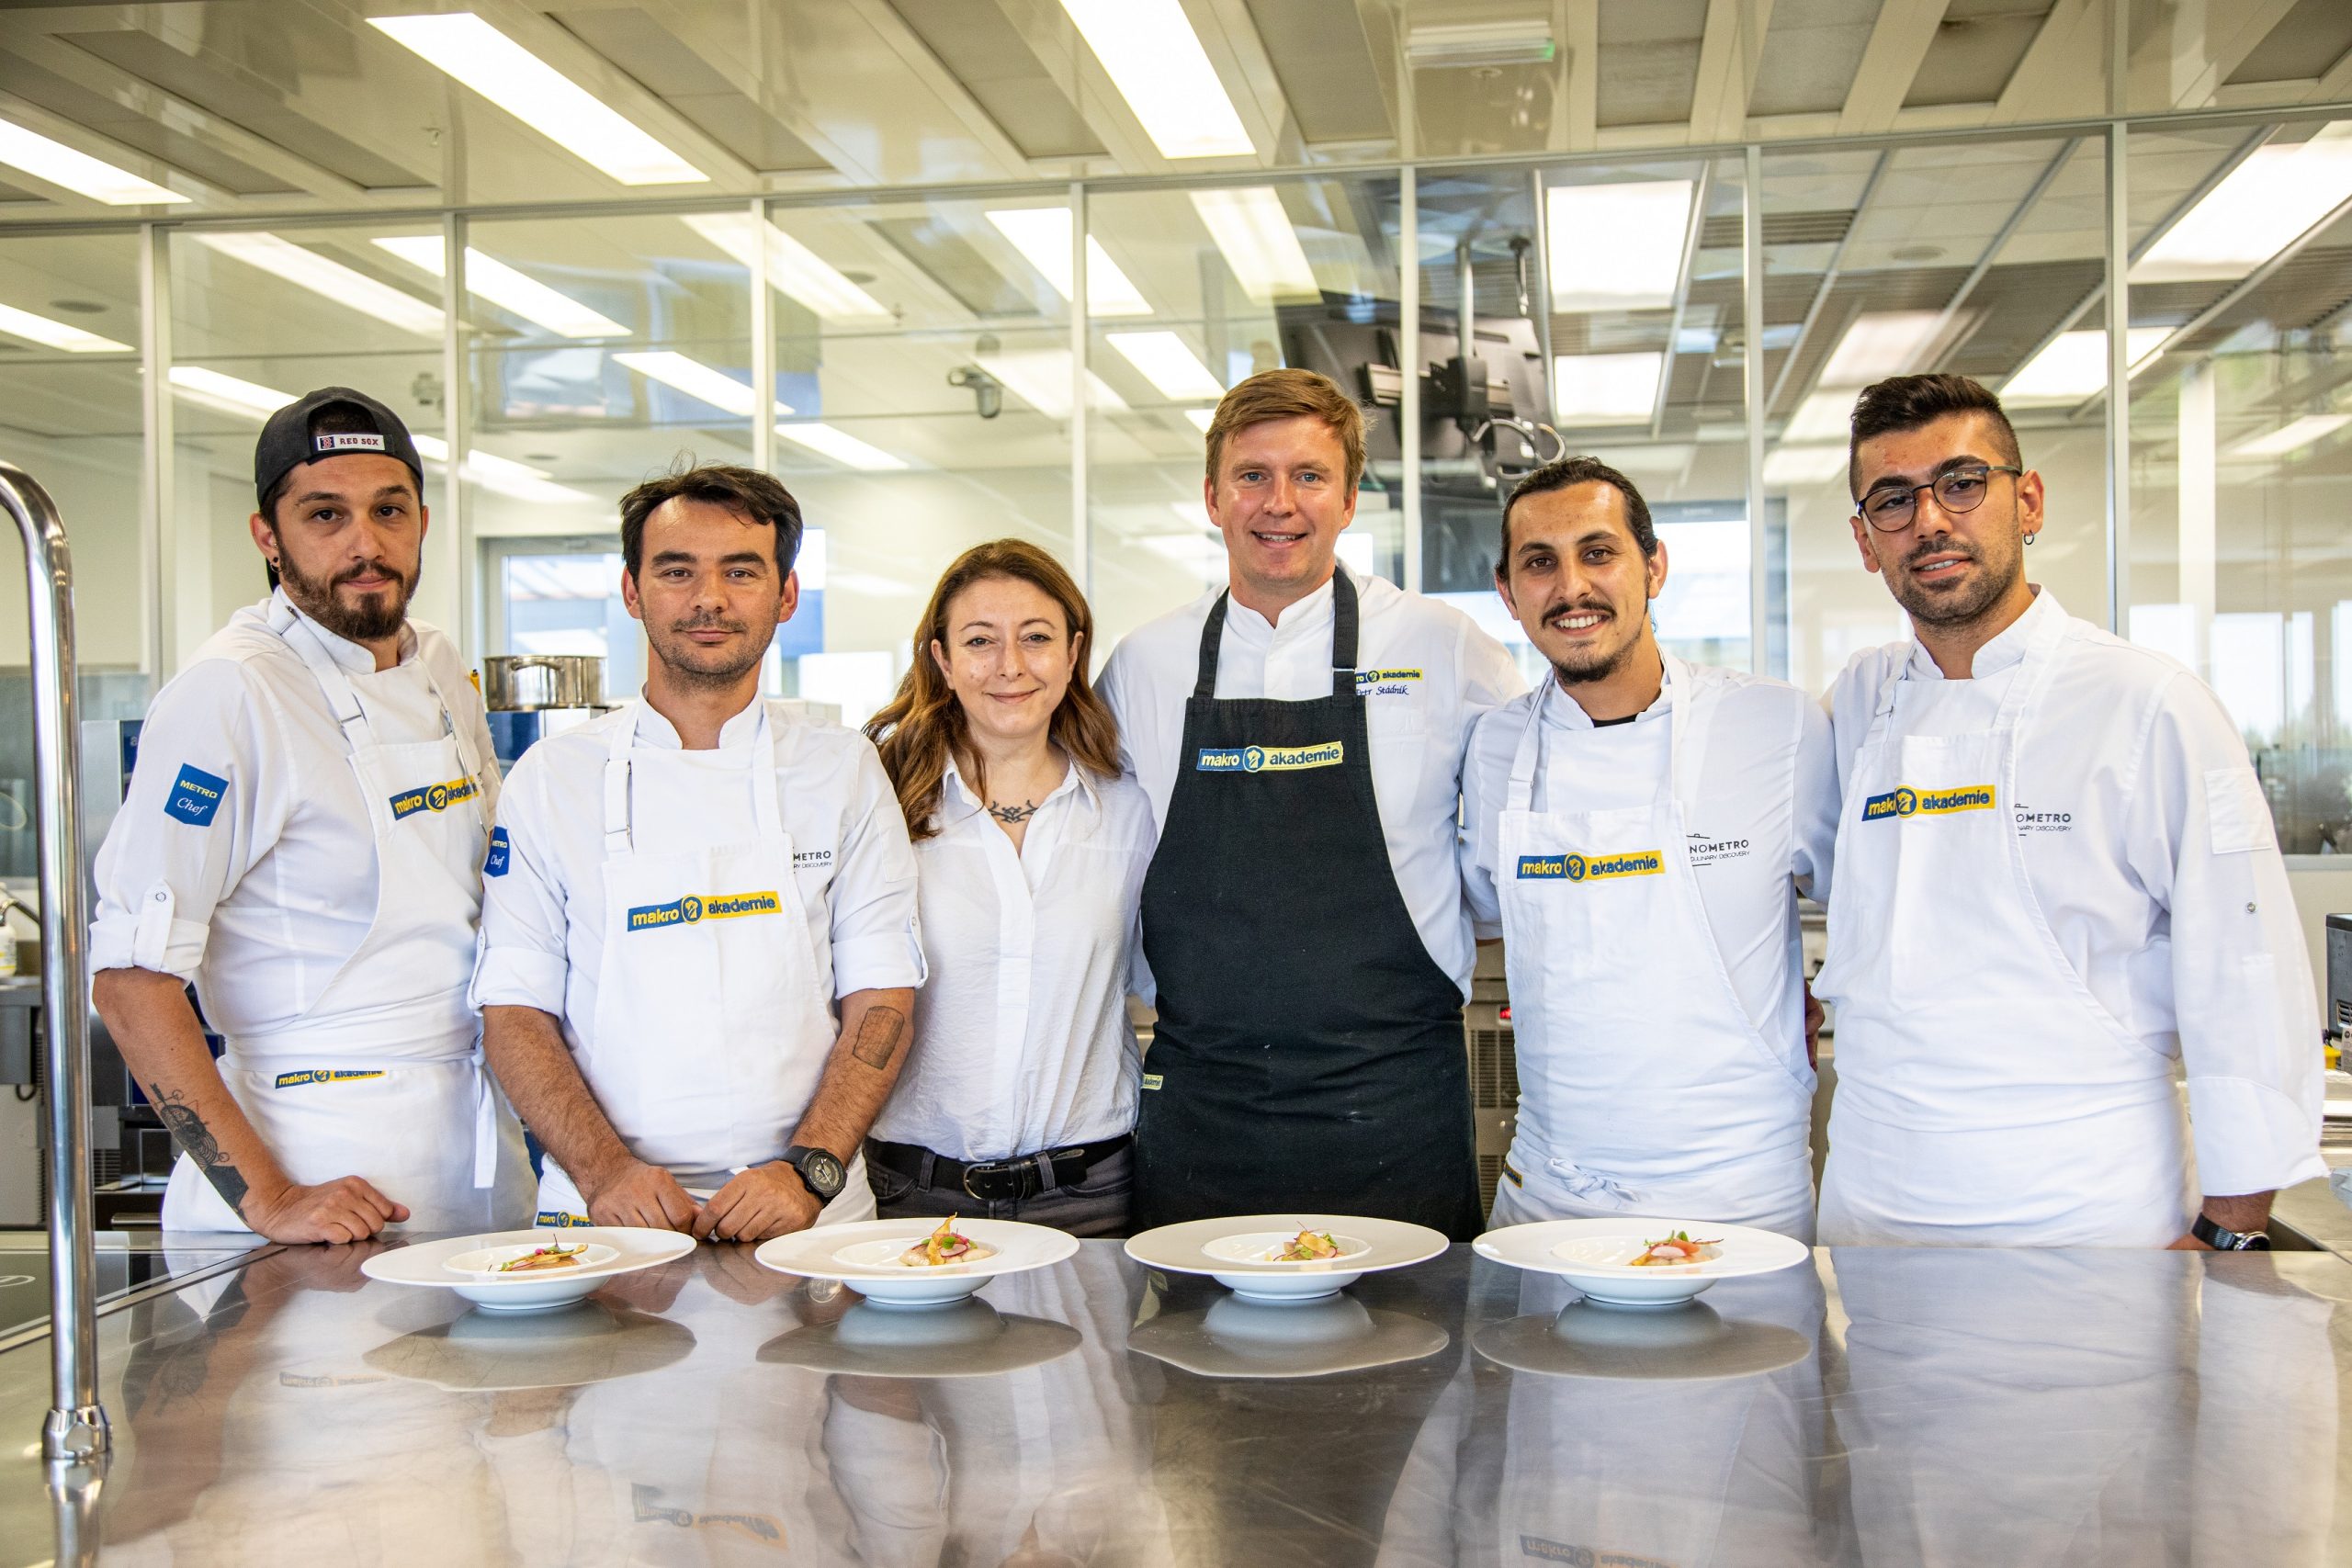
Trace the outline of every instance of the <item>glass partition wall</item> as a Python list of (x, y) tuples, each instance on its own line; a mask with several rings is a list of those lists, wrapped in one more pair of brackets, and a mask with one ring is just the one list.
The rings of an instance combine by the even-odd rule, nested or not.
[[(1562, 452), (1599, 455), (1643, 488), (1673, 563), (1659, 630), (1686, 657), (1766, 670), (1818, 691), (1858, 649), (1902, 636), (1900, 612), (1856, 552), (1845, 473), (1845, 418), (1862, 384), (1905, 369), (1951, 367), (2001, 389), (2052, 500), (2031, 570), (2071, 610), (2180, 659), (2211, 681), (2254, 747), (2290, 851), (2332, 853), (2352, 831), (2352, 570), (2343, 541), (2352, 491), (2352, 392), (2337, 363), (2352, 315), (2352, 121), (2211, 116), (2130, 126), (1849, 139), (1671, 153), (1559, 152), (1506, 143), (1445, 150), (1482, 162), (899, 192), (224, 224), (197, 220), (0, 239), (0, 376), (10, 386), (9, 450), (64, 501), (83, 570), (84, 660), (149, 691), (264, 582), (248, 531), (251, 440), (268, 410), (317, 384), (355, 384), (401, 410), (425, 446), (433, 528), (419, 611), (484, 651), (605, 652), (616, 693), (638, 683), (639, 636), (619, 605), (616, 502), (629, 487), (683, 459), (742, 461), (780, 474), (805, 505), (804, 609), (779, 639), (768, 687), (867, 717), (908, 668), (916, 617), (941, 570), (973, 543), (1017, 535), (1061, 555), (1094, 597), (1101, 646), (1223, 580), (1222, 549), (1201, 505), (1202, 433), (1219, 396), (1256, 368), (1304, 364), (1338, 378), (1370, 414), (1369, 467), (1343, 553), (1353, 566), (1451, 599), (1521, 649), (1489, 585), (1502, 497), (1535, 462)], [(2116, 483), (2109, 409), (2109, 254), (2125, 256), (2126, 461)]]

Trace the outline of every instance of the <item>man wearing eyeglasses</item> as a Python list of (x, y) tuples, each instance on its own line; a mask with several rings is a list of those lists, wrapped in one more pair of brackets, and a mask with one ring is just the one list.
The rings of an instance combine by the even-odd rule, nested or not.
[[(2174, 661), (2075, 618), (2024, 574), (2025, 551), (2044, 526), (2044, 493), (1994, 394), (1962, 376), (1896, 377), (1864, 390), (1852, 415), (1849, 475), (1859, 507), (1851, 525), (1866, 570), (1882, 575), (1912, 622), (1913, 639), (1857, 656), (1830, 694), (1842, 792), (1826, 962), (1814, 987), (1835, 1009), (1837, 1082), (1818, 1231), (1824, 1244), (2260, 1247), (2275, 1190), (2326, 1172), (2318, 1147), (2323, 1094), (2314, 986), (2266, 799), (2234, 725), (2207, 685)], [(2189, 1125), (2174, 1086), (2185, 1067)]]

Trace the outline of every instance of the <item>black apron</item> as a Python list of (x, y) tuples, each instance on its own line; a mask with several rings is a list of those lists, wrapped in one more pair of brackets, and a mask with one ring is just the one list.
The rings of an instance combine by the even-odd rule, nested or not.
[(1328, 697), (1295, 702), (1214, 696), (1228, 595), (1220, 595), (1204, 627), (1171, 798), (1141, 896), (1142, 941), (1158, 988), (1158, 1026), (1146, 1060), (1136, 1144), (1134, 1224), (1140, 1229), (1199, 1218), (1290, 1211), (1354, 1213), (1428, 1224), (1463, 1241), (1481, 1231), (1461, 990), (1430, 957), (1396, 884), (1376, 805), (1364, 701), (1357, 690), (1358, 594), (1346, 572), (1335, 571), (1332, 690)]

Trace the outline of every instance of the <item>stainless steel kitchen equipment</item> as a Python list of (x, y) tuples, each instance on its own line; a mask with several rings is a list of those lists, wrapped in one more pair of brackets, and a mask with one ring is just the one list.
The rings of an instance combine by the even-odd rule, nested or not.
[(521, 712), (571, 708), (596, 708), (604, 705), (605, 659), (597, 655), (533, 655), (489, 656), (483, 660), (482, 694), (486, 708), (493, 712)]

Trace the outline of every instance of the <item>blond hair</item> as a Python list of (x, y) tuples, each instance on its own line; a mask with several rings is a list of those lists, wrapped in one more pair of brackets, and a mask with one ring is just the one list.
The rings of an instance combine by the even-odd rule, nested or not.
[(1232, 388), (1221, 400), (1206, 433), (1206, 476), (1214, 486), (1227, 439), (1239, 431), (1264, 423), (1303, 416), (1319, 419), (1341, 443), (1346, 463), (1346, 493), (1355, 492), (1365, 465), (1365, 420), (1361, 407), (1332, 379), (1310, 369), (1285, 367), (1256, 373)]

